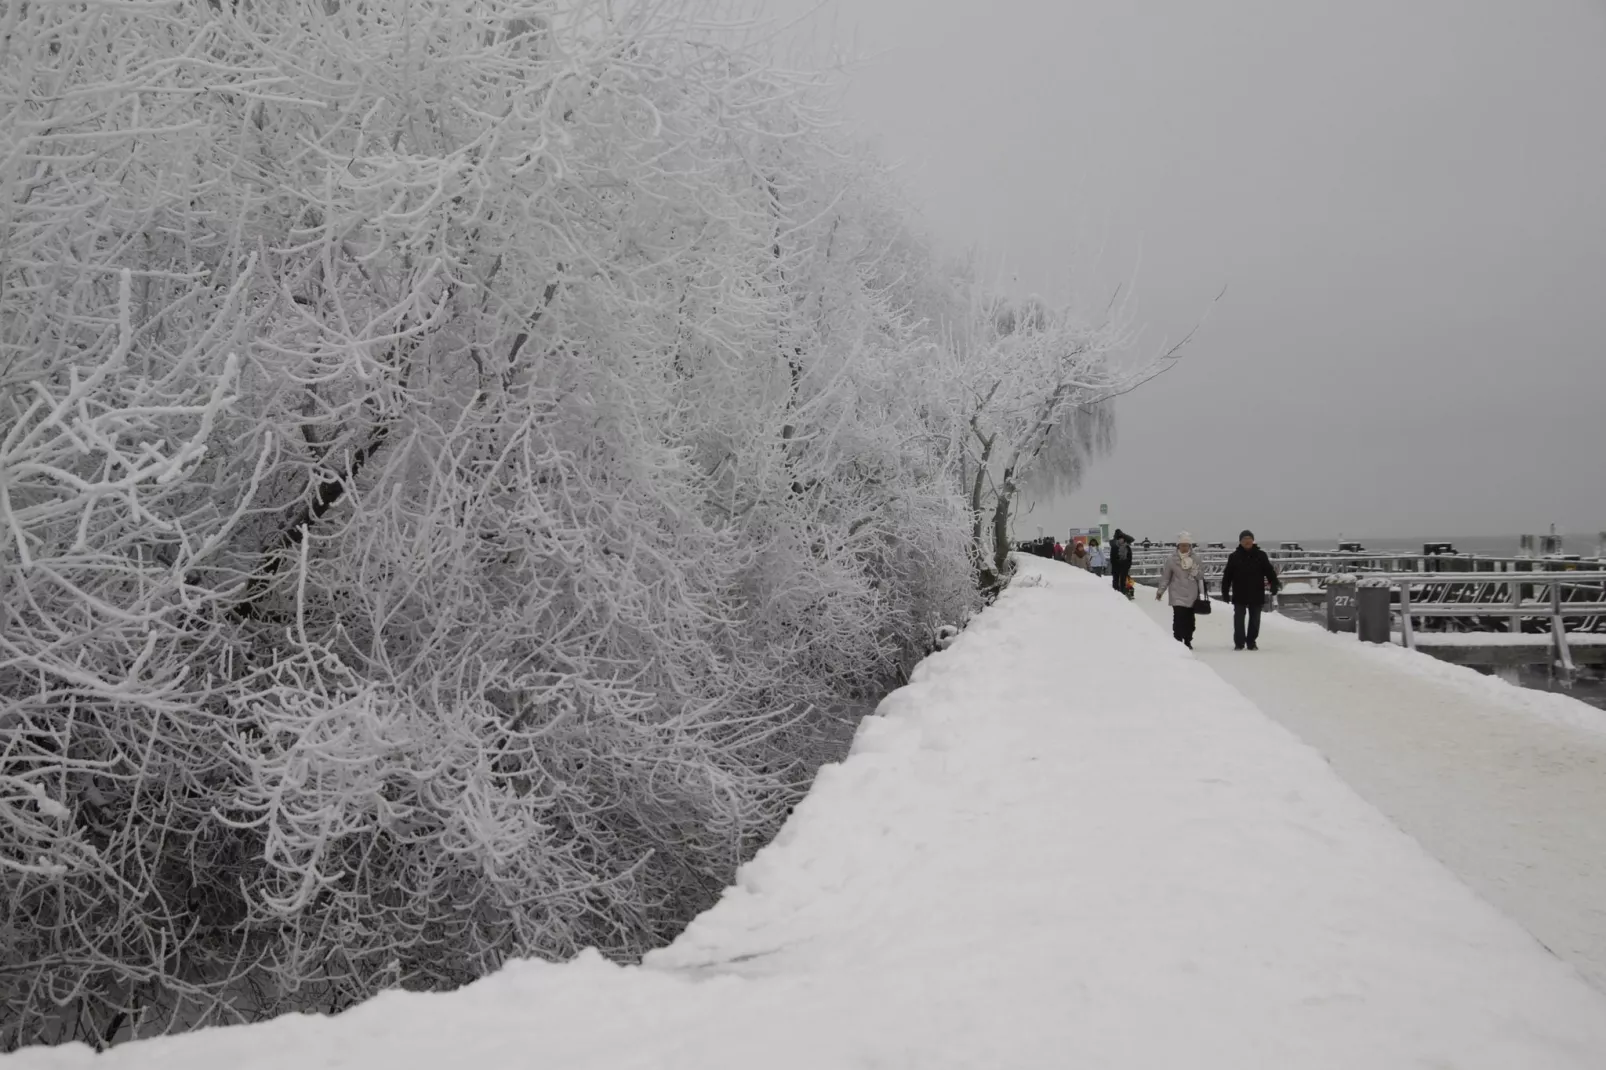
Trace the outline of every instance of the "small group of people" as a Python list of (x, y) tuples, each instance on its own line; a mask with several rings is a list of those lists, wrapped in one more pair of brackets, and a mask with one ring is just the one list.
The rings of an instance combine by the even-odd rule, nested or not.
[[(1234, 650), (1258, 651), (1261, 612), (1269, 595), (1275, 595), (1280, 589), (1280, 581), (1268, 555), (1257, 545), (1252, 530), (1241, 531), (1238, 545), (1229, 556), (1221, 576), (1221, 597), (1233, 605)], [(1168, 596), (1173, 612), (1173, 636), (1191, 650), (1196, 629), (1199, 604), (1210, 599), (1201, 559), (1194, 553), (1195, 543), (1187, 531), (1178, 535), (1177, 547), (1162, 567), (1156, 594), (1157, 601)]]
[(1067, 548), (1056, 542), (1054, 550), (1054, 558), (1101, 576), (1106, 574), (1109, 564), (1109, 556), (1101, 545), (1098, 537), (1092, 537), (1085, 543), (1077, 541)]
[(1076, 541), (1068, 547), (1055, 543), (1053, 557), (1099, 576), (1111, 575), (1113, 589), (1133, 597), (1130, 575), (1134, 539), (1118, 528), (1111, 537), (1108, 547), (1102, 546), (1099, 537), (1091, 537), (1084, 543)]

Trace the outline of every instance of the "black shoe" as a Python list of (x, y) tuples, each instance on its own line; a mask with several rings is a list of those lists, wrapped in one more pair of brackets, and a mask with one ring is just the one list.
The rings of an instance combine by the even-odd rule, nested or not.
[(1251, 651), (1258, 651), (1258, 645), (1252, 642), (1247, 644), (1247, 649)]
[(1236, 651), (1243, 651), (1246, 647), (1242, 644), (1235, 644), (1234, 649)]
[(1191, 650), (1193, 649), (1192, 640), (1184, 640), (1184, 644), (1187, 649)]

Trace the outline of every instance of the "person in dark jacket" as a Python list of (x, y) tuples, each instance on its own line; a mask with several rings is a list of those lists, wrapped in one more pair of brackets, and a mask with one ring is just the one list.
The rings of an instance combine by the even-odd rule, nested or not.
[(1252, 531), (1244, 530), (1240, 536), (1239, 545), (1228, 558), (1221, 579), (1221, 597), (1232, 602), (1234, 609), (1234, 642), (1236, 650), (1257, 650), (1261, 611), (1268, 593), (1276, 594), (1280, 588), (1280, 581), (1268, 556), (1256, 543)]
[(1115, 529), (1108, 552), (1108, 563), (1113, 579), (1112, 587), (1117, 591), (1127, 595), (1127, 581), (1132, 565), (1132, 539), (1120, 529)]

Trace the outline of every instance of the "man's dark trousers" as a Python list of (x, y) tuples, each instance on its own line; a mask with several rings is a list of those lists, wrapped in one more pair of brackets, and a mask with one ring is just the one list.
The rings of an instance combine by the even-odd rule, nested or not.
[[(1234, 631), (1234, 645), (1238, 648), (1257, 643), (1260, 627), (1262, 605), (1253, 605), (1235, 604), (1233, 609)], [(1246, 612), (1248, 618), (1246, 627)]]

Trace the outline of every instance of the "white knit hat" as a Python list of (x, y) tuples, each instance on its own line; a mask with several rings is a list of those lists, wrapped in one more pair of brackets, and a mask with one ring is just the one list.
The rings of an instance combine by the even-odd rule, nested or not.
[(1178, 544), (1186, 543), (1192, 545), (1194, 541), (1190, 533), (1183, 531), (1178, 534), (1177, 540)]

